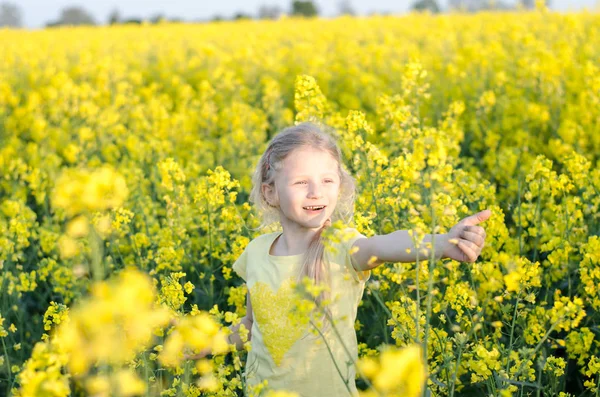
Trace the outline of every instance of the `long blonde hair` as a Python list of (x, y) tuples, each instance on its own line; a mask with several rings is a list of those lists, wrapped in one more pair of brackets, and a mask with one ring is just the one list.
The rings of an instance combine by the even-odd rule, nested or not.
[[(282, 169), (284, 160), (293, 150), (306, 147), (322, 150), (330, 154), (338, 162), (338, 172), (340, 179), (340, 191), (337, 205), (331, 217), (313, 237), (305, 254), (298, 281), (306, 277), (316, 284), (330, 285), (330, 276), (329, 265), (324, 256), (324, 248), (322, 232), (338, 219), (348, 223), (352, 220), (355, 195), (355, 185), (354, 178), (344, 169), (341, 152), (334, 138), (316, 125), (309, 122), (304, 122), (284, 129), (272, 139), (259, 161), (253, 176), (253, 187), (250, 195), (250, 199), (262, 217), (261, 227), (266, 227), (279, 220), (279, 210), (268, 203), (262, 192), (262, 183), (274, 185), (275, 176), (278, 171)], [(318, 305), (330, 295), (325, 292), (319, 295), (315, 300)]]

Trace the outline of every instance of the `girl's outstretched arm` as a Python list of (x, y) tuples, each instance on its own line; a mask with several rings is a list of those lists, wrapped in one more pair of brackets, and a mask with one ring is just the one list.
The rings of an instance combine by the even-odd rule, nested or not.
[(434, 255), (435, 259), (449, 258), (459, 261), (474, 262), (481, 252), (485, 243), (486, 234), (484, 228), (476, 225), (486, 220), (491, 216), (491, 210), (486, 210), (462, 219), (445, 234), (427, 234), (416, 248), (408, 230), (399, 230), (386, 235), (378, 235), (368, 238), (359, 239), (352, 246), (359, 249), (351, 255), (356, 270), (370, 270), (385, 262), (415, 262), (417, 257), (417, 250), (420, 259), (425, 260), (429, 259), (431, 255), (431, 249), (427, 249), (427, 243), (431, 243), (431, 248), (435, 250)]

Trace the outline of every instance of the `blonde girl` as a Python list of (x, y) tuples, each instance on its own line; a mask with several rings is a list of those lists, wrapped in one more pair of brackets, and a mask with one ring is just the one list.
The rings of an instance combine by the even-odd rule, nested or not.
[[(249, 388), (266, 380), (269, 388), (293, 391), (302, 396), (343, 396), (358, 395), (355, 383), (357, 351), (357, 341), (354, 326), (358, 306), (371, 270), (386, 262), (415, 262), (415, 247), (406, 229), (367, 238), (352, 227), (336, 231), (338, 238), (325, 250), (322, 232), (338, 219), (347, 222), (351, 220), (355, 194), (354, 180), (344, 168), (340, 151), (334, 139), (313, 123), (302, 123), (285, 129), (274, 137), (261, 157), (254, 174), (250, 199), (261, 214), (264, 226), (278, 221), (282, 231), (264, 234), (252, 240), (232, 267), (248, 286), (247, 313), (241, 324), (249, 331), (251, 346), (244, 373)], [(486, 210), (462, 220), (446, 234), (426, 235), (423, 244), (435, 238), (435, 258), (449, 257), (456, 260), (474, 262), (484, 246), (485, 230), (477, 224), (489, 218), (490, 211)], [(294, 283), (306, 278), (326, 289), (315, 298), (316, 307), (324, 308), (325, 322), (313, 315), (304, 321), (293, 314), (295, 298)], [(241, 349), (243, 345), (238, 326), (232, 328), (230, 342)], [(448, 243), (452, 239), (458, 239), (458, 244)]]

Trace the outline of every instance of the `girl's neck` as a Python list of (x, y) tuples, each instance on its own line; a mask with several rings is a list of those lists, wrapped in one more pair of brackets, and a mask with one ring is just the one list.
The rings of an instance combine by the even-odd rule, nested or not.
[(311, 241), (319, 229), (311, 229), (303, 228), (297, 225), (282, 225), (283, 229), (283, 233), (275, 242), (272, 247), (271, 252), (272, 255), (281, 256), (287, 256), (303, 254), (307, 251)]

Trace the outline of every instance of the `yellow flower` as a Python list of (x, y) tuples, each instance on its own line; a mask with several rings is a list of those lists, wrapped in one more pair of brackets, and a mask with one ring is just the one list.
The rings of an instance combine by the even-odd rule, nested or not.
[(269, 390), (265, 396), (266, 397), (299, 397), (299, 394), (294, 392), (285, 391), (279, 390)]
[(520, 290), (519, 289), (519, 282), (521, 277), (519, 273), (517, 272), (512, 272), (504, 276), (504, 280), (508, 291), (512, 291), (511, 292)]
[(171, 191), (174, 189), (173, 182), (178, 184), (186, 181), (186, 177), (184, 173), (177, 162), (175, 162), (173, 158), (168, 158), (158, 163), (158, 166), (160, 173), (162, 179), (161, 184), (166, 190)]
[(79, 253), (79, 245), (77, 241), (67, 236), (61, 236), (58, 242), (60, 254), (62, 259), (68, 259), (73, 257)]
[(193, 353), (197, 353), (202, 350), (209, 348), (215, 354), (221, 354), (230, 350), (226, 340), (225, 332), (221, 330), (216, 322), (206, 313), (202, 312), (192, 316), (185, 316), (179, 320), (174, 329), (167, 338), (158, 358), (163, 365), (174, 367), (178, 365), (183, 359), (183, 353), (184, 349), (191, 349)]
[(419, 345), (411, 345), (401, 349), (389, 347), (382, 351), (377, 363), (371, 358), (362, 359), (359, 363), (359, 370), (364, 371), (364, 375), (371, 379), (374, 387), (380, 392), (410, 397), (416, 397), (420, 395), (424, 386), (426, 375), (426, 371), (422, 356), (422, 350)]
[(89, 231), (89, 226), (87, 218), (83, 216), (79, 216), (69, 222), (67, 226), (66, 233), (69, 237), (74, 238), (78, 238), (83, 237), (87, 235)]
[(94, 284), (89, 298), (81, 301), (70, 311), (69, 320), (60, 324), (55, 335), (62, 348), (69, 356), (69, 366), (73, 374), (82, 375), (96, 362), (115, 365), (130, 361), (152, 341), (154, 328), (164, 326), (169, 320), (169, 313), (165, 308), (155, 306), (155, 289), (146, 275), (134, 269), (125, 269), (111, 280)]
[(122, 370), (113, 375), (119, 395), (125, 397), (144, 394), (146, 391), (146, 386), (145, 382), (140, 379), (136, 374), (129, 370)]
[(92, 171), (76, 169), (69, 169), (64, 171), (59, 177), (56, 183), (53, 194), (52, 202), (55, 207), (64, 209), (67, 215), (76, 215), (85, 211), (90, 212), (101, 211), (121, 206), (128, 194), (128, 190), (124, 178), (110, 167), (106, 166)]
[(109, 393), (110, 389), (110, 384), (109, 380), (106, 376), (102, 375), (97, 376), (89, 377), (85, 382), (86, 389), (89, 395), (105, 395)]
[(300, 75), (296, 77), (295, 84), (294, 104), (296, 111), (296, 122), (311, 121), (317, 122), (322, 120), (328, 108), (326, 98), (322, 93), (314, 77), (306, 75)]

